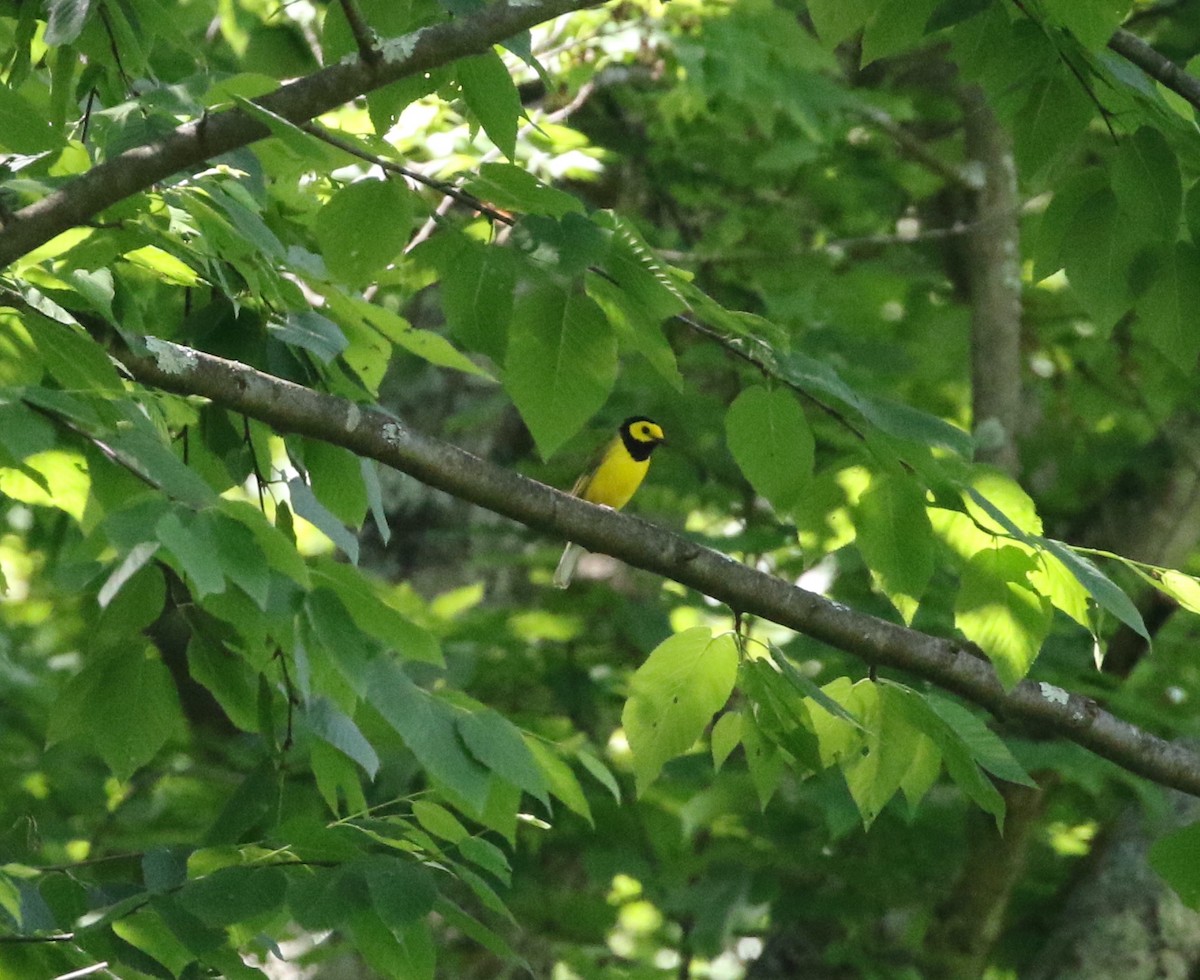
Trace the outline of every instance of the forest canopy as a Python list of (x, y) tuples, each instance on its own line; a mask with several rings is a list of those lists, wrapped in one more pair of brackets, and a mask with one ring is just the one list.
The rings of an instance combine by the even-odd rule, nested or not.
[[(185, 0), (0, 0), (0, 978), (151, 977), (1144, 977), (1186, 975), (1200, 964), (1200, 721), (1195, 640), (1200, 631), (1200, 324), (1200, 9), (1167, 0), (621, 0)], [(601, 508), (565, 492), (625, 419), (645, 417), (667, 434), (627, 512)], [(550, 585), (565, 541), (588, 549), (569, 590)]]

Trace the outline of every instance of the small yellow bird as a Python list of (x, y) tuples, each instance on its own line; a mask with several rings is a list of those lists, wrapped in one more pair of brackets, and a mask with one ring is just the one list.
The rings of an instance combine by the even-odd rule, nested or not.
[[(658, 424), (646, 417), (630, 417), (622, 423), (616, 436), (598, 455), (596, 463), (579, 478), (571, 490), (572, 494), (592, 503), (619, 510), (628, 502), (642, 482), (648, 470), (652, 453), (664, 440), (663, 430)], [(565, 589), (570, 583), (579, 560), (585, 551), (584, 547), (570, 542), (565, 548), (553, 578), (554, 586)]]

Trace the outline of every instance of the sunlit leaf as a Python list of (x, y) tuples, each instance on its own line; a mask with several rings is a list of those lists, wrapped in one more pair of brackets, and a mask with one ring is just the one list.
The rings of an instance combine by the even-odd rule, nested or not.
[(691, 748), (715, 714), (727, 701), (737, 674), (738, 652), (732, 636), (725, 634), (714, 637), (707, 628), (697, 627), (675, 635), (656, 647), (631, 679), (629, 696), (622, 715), (622, 721), (633, 756), (639, 791), (643, 791), (654, 780), (665, 763)]

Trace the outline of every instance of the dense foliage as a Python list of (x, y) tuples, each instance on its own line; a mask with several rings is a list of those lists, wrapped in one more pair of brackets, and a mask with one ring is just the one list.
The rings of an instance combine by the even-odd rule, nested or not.
[[(283, 3), (278, 0), (9, 0), (0, 14), (0, 449), (0, 977), (287, 977), (309, 964), (385, 977), (939, 976), (1075, 975), (1046, 950), (1089, 941), (1073, 893), (1108, 841), (1146, 824), (1157, 839), (1144, 882), (1179, 925), (1140, 941), (1196, 959), (1197, 837), (1172, 789), (1200, 787), (1200, 759), (1184, 751), (1168, 777), (1164, 743), (1200, 732), (1192, 642), (1200, 607), (1197, 358), (1200, 353), (1200, 81), (1178, 68), (1200, 52), (1200, 17), (1189, 5), (1093, 0), (636, 0), (588, 10), (570, 0)], [(669, 436), (631, 508), (642, 517), (828, 599), (821, 616), (861, 611), (907, 628), (888, 636), (956, 639), (893, 670), (870, 636), (828, 644), (693, 590), (594, 553), (566, 593), (548, 587), (561, 542), (391, 471), (321, 425), (350, 402), (561, 488), (627, 415), (652, 416)], [(233, 366), (191, 354), (202, 351), (332, 397), (305, 418), (283, 384), (262, 411), (243, 411)], [(937, 659), (977, 656), (980, 685), (946, 683)], [(1133, 724), (1112, 750), (1088, 733), (1096, 712)], [(1042, 698), (1041, 728), (991, 708)], [(188, 387), (195, 364), (216, 364), (214, 390)]]

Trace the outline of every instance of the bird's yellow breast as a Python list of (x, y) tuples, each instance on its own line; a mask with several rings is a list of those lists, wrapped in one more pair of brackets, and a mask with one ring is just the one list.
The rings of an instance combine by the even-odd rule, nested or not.
[(643, 480), (649, 468), (649, 458), (639, 461), (632, 458), (619, 438), (607, 447), (600, 462), (578, 494), (587, 501), (619, 509), (628, 502)]

